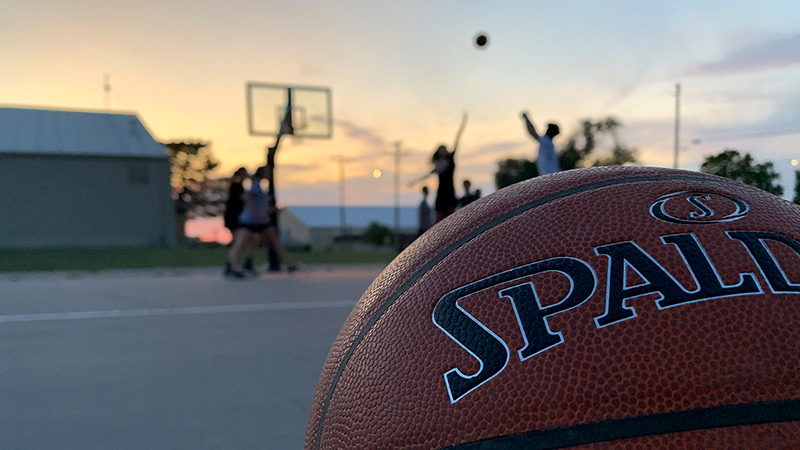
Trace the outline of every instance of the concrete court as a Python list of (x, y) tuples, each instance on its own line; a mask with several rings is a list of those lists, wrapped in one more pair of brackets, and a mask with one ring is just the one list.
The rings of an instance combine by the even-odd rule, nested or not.
[(352, 306), (382, 269), (380, 266), (341, 268), (310, 268), (292, 275), (276, 274), (245, 281), (223, 279), (218, 269), (186, 269), (16, 275), (0, 274), (0, 449), (32, 450), (193, 449), (301, 449), (313, 390), (329, 349)]

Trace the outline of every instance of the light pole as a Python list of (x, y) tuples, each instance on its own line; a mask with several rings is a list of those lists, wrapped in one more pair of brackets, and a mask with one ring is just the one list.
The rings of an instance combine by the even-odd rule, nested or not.
[(674, 168), (678, 170), (679, 143), (680, 117), (680, 90), (681, 88), (680, 83), (676, 83), (676, 98), (675, 111), (674, 152)]
[(104, 74), (104, 84), (103, 88), (104, 92), (104, 104), (106, 111), (110, 111), (110, 97), (112, 88), (110, 82), (110, 74)]
[(401, 152), (401, 141), (396, 141), (394, 144), (395, 147), (393, 152), (384, 152), (390, 154), (394, 157), (394, 243), (397, 251), (400, 251), (401, 242), (400, 237), (400, 189), (401, 167), (401, 158), (410, 154), (409, 152)]
[(334, 158), (337, 160), (339, 167), (339, 206), (340, 228), (340, 233), (343, 237), (347, 234), (345, 201), (345, 179), (346, 181), (345, 163), (350, 161), (350, 159), (339, 156)]
[(337, 161), (339, 165), (339, 186), (340, 232), (343, 236), (347, 234), (346, 207), (345, 195), (346, 193), (346, 188), (345, 184), (346, 176), (345, 164), (351, 162), (359, 161), (360, 160), (373, 159), (373, 156), (357, 157), (334, 156), (333, 159)]
[(394, 224), (395, 246), (399, 248), (400, 217), (399, 208), (399, 195), (400, 173), (401, 154), (400, 151), (401, 145), (400, 141), (395, 142), (394, 159)]

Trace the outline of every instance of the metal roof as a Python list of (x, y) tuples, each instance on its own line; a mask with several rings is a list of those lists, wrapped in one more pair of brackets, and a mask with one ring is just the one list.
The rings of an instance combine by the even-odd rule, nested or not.
[[(355, 228), (365, 228), (372, 222), (379, 223), (390, 228), (394, 227), (394, 206), (346, 206), (345, 210), (347, 226)], [(285, 208), (292, 212), (310, 228), (338, 228), (340, 224), (340, 207), (336, 206), (289, 206)], [(400, 206), (400, 226), (404, 228), (410, 227), (416, 229), (418, 225), (417, 207)]]
[(41, 109), (12, 107), (0, 107), (0, 153), (16, 153), (46, 155), (83, 155), (116, 157), (169, 158), (166, 149), (153, 138), (136, 114)]

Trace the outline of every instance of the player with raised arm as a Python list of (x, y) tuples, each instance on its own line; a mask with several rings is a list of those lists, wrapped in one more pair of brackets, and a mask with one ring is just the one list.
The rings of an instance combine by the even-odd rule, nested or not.
[(552, 139), (560, 133), (559, 126), (553, 123), (548, 123), (547, 129), (544, 136), (539, 135), (536, 130), (534, 125), (526, 112), (522, 112), (521, 116), (525, 123), (526, 129), (531, 136), (539, 143), (538, 155), (536, 163), (539, 175), (544, 175), (561, 171), (558, 155), (555, 151), (555, 147)]
[(454, 212), (458, 203), (456, 195), (454, 182), (455, 164), (455, 156), (461, 136), (467, 121), (468, 116), (465, 112), (455, 138), (452, 151), (448, 151), (445, 145), (440, 145), (434, 153), (432, 157), (432, 161), (434, 167), (431, 173), (438, 175), (438, 185), (435, 206), (436, 222), (439, 222)]

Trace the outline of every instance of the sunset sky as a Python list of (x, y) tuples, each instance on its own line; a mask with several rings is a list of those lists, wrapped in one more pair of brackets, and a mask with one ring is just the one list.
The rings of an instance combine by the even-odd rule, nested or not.
[[(563, 144), (582, 118), (617, 117), (623, 124), (622, 143), (638, 149), (642, 164), (672, 167), (676, 82), (682, 83), (680, 168), (697, 170), (704, 157), (728, 147), (750, 152), (758, 161), (774, 161), (789, 192), (793, 185), (791, 160), (800, 156), (800, 4), (796, 0), (763, 2), (705, 1), (644, 2), (640, 1), (386, 1), (152, 0), (117, 2), (94, 0), (5, 0), (0, 18), (0, 104), (96, 110), (104, 109), (103, 74), (111, 75), (111, 110), (137, 113), (159, 141), (198, 139), (211, 142), (223, 176), (242, 164), (252, 169), (264, 161), (264, 148), (272, 140), (247, 135), (244, 85), (247, 81), (331, 87), (333, 95), (334, 133), (332, 140), (284, 141), (278, 156), (279, 201), (285, 205), (338, 204), (339, 169), (334, 157), (360, 158), (346, 165), (347, 204), (393, 204), (392, 142), (402, 141), (402, 204), (418, 203), (418, 187), (408, 188), (405, 182), (429, 170), (430, 154), (439, 143), (451, 144), (463, 110), (470, 116), (457, 158), (457, 183), (467, 177), (486, 194), (494, 190), (493, 177), (498, 160), (507, 157), (536, 157), (536, 146), (525, 133), (518, 113), (528, 109), (539, 128), (549, 121), (560, 123), (563, 133), (555, 142)], [(490, 45), (479, 51), (471, 42), (478, 31), (489, 33)], [(781, 135), (745, 139), (746, 134), (787, 131)], [(382, 169), (383, 177), (374, 179), (373, 169)]]

